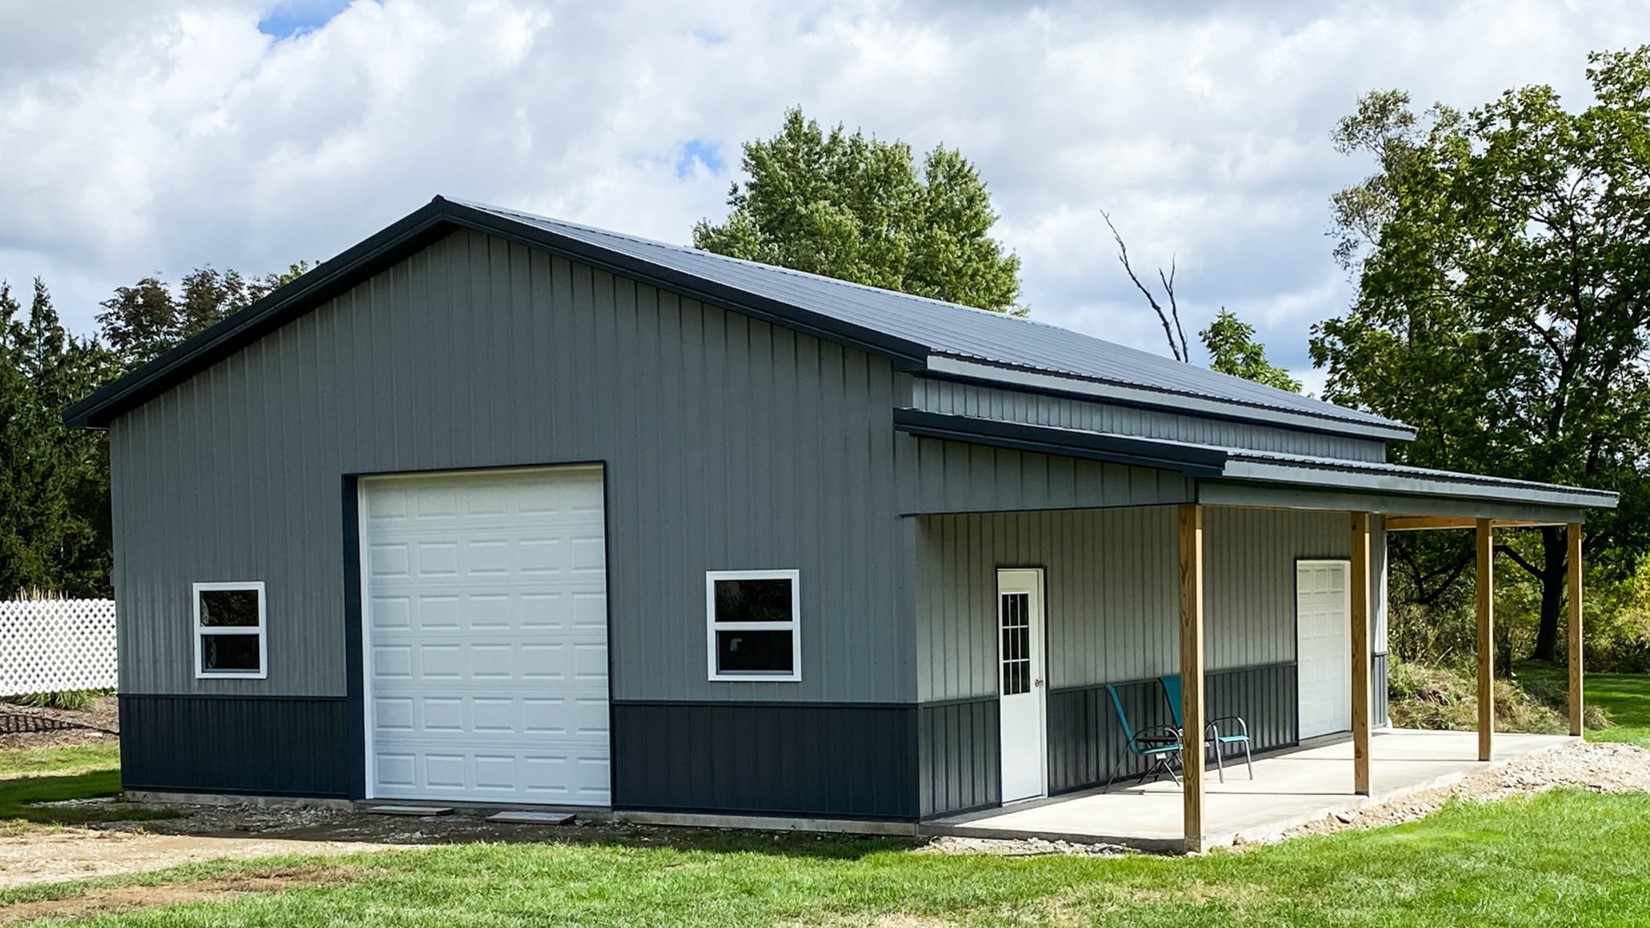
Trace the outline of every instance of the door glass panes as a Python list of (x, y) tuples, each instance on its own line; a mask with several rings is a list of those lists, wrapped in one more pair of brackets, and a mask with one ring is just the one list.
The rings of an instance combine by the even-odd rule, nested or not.
[(1016, 695), (1030, 692), (1032, 684), (1031, 671), (1032, 658), (1030, 644), (1030, 615), (1029, 594), (1021, 592), (1000, 594), (999, 601), (1001, 637), (1000, 652), (1002, 695)]

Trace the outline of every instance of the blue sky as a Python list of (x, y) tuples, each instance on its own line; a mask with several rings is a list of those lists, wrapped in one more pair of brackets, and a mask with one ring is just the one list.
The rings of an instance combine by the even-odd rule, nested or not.
[(264, 12), (258, 23), (259, 31), (278, 40), (285, 39), (324, 27), (330, 20), (348, 7), (348, 0), (290, 0), (275, 5)]
[(1307, 4), (1107, 2), (989, 3), (722, 0), (715, 4), (506, 0), (89, 0), (0, 3), (0, 203), (0, 277), (18, 285), (42, 274), (71, 326), (89, 332), (100, 301), (115, 288), (155, 271), (172, 279), (203, 263), (258, 273), (334, 254), (439, 194), (486, 201), (680, 243), (698, 219), (722, 216), (743, 141), (775, 132), (786, 107), (925, 150), (946, 143), (977, 163), (1002, 218), (993, 232), (1023, 260), (1024, 297), (1035, 318), (1167, 354), (1156, 321), (1120, 271), (1100, 211), (1110, 212), (1144, 270), (1176, 259), (1187, 330), (1196, 331), (1226, 305), (1257, 326), (1275, 357), (1317, 385), (1306, 351), (1310, 325), (1345, 309), (1351, 286), (1330, 258), (1328, 197), (1370, 169), (1331, 150), (1328, 132), (1366, 90), (1400, 86), (1421, 102), (1474, 106), (1513, 86), (1548, 82), (1577, 105), (1585, 101), (1585, 53), (1635, 44), (1650, 36), (1650, 6), (1625, 0), (1345, 0)]

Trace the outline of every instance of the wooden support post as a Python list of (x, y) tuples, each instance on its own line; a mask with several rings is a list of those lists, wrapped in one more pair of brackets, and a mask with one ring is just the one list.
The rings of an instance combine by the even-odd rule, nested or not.
[(1371, 515), (1366, 512), (1352, 512), (1351, 516), (1350, 549), (1350, 626), (1350, 668), (1354, 769), (1354, 793), (1368, 797), (1371, 792), (1372, 649), (1371, 644)]
[(1479, 519), (1476, 526), (1477, 650), (1478, 759), (1483, 762), (1492, 760), (1495, 711), (1494, 698), (1494, 660), (1495, 648), (1493, 618), (1493, 533), (1490, 519)]
[(1197, 853), (1203, 851), (1204, 829), (1203, 809), (1204, 805), (1204, 611), (1202, 506), (1194, 504), (1180, 505), (1178, 513), (1179, 545), (1180, 665), (1182, 685), (1184, 846), (1185, 853)]
[(1582, 526), (1578, 522), (1567, 525), (1568, 569), (1568, 696), (1570, 735), (1579, 737), (1583, 735), (1583, 653), (1584, 649), (1582, 607), (1583, 597), (1582, 558)]

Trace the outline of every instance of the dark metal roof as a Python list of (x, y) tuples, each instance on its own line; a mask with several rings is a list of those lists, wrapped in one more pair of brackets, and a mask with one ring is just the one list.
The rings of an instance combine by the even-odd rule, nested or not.
[(1101, 385), (1115, 386), (1120, 400), (1261, 422), (1353, 434), (1377, 439), (1413, 437), (1413, 431), (1402, 423), (1225, 375), (1039, 322), (736, 259), (509, 210), (437, 197), (428, 205), (72, 407), (64, 419), (74, 426), (99, 426), (338, 293), (456, 227), (476, 229), (559, 254), (783, 325), (897, 359), (909, 370), (933, 370), (1033, 391)]
[(1371, 462), (1124, 436), (1064, 427), (1028, 425), (902, 408), (895, 413), (896, 428), (913, 434), (1023, 450), (1106, 460), (1174, 470), (1193, 477), (1321, 489), (1325, 488), (1466, 500), (1510, 501), (1537, 506), (1576, 508), (1616, 508), (1618, 496), (1615, 492), (1379, 462)]

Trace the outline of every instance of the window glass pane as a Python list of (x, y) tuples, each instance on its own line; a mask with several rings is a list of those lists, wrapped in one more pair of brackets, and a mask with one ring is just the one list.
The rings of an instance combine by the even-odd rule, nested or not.
[(716, 634), (718, 672), (752, 672), (791, 673), (793, 669), (792, 636), (791, 631), (736, 631), (718, 630)]
[(246, 671), (255, 672), (259, 670), (259, 634), (213, 634), (201, 634), (202, 668), (208, 672), (241, 672)]
[(789, 622), (792, 618), (792, 582), (789, 578), (768, 579), (715, 580), (715, 622)]
[(230, 590), (201, 590), (200, 595), (200, 622), (203, 627), (256, 627), (258, 623), (258, 591), (254, 589), (234, 589)]

